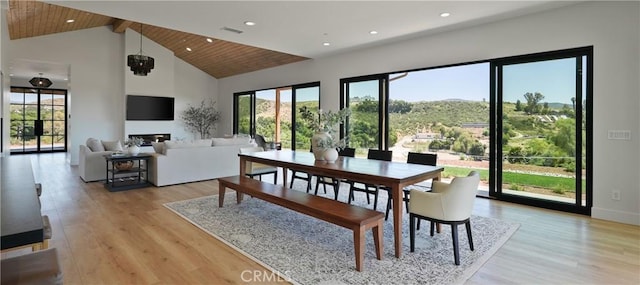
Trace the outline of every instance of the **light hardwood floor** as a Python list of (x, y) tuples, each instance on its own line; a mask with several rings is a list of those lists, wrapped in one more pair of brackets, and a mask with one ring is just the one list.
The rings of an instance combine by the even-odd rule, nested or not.
[[(64, 154), (31, 155), (36, 181), (43, 183), (42, 212), (50, 217), (53, 229), (52, 247), (58, 248), (64, 272), (65, 284), (233, 284), (244, 283), (242, 273), (248, 270), (267, 271), (261, 266), (195, 227), (163, 207), (163, 203), (188, 199), (217, 193), (217, 183), (210, 181), (157, 188), (155, 187), (112, 193), (103, 188), (102, 183), (83, 183), (77, 173), (77, 167), (69, 166)], [(578, 215), (568, 214), (484, 199), (476, 199), (474, 214), (502, 219), (519, 223), (520, 227), (507, 243), (468, 280), (466, 284), (640, 284), (640, 227), (604, 221)], [(20, 250), (2, 253), (3, 257), (20, 254)], [(275, 282), (259, 282), (266, 284)]]

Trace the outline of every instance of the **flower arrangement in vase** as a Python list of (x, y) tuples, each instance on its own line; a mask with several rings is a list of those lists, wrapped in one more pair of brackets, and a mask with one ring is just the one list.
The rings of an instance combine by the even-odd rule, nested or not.
[(300, 110), (301, 119), (307, 123), (308, 125), (315, 133), (312, 138), (312, 149), (316, 160), (324, 160), (324, 155), (325, 149), (338, 147), (338, 142), (342, 141), (343, 148), (346, 142), (344, 139), (340, 140), (334, 140), (332, 135), (339, 123), (344, 123), (346, 119), (351, 113), (349, 108), (342, 109), (336, 112), (332, 111), (324, 112), (320, 108), (317, 113), (310, 110), (307, 106), (302, 106)]
[(144, 142), (143, 138), (137, 137), (134, 137), (127, 139), (124, 144), (127, 146), (129, 154), (134, 156), (138, 154), (140, 151), (140, 147)]

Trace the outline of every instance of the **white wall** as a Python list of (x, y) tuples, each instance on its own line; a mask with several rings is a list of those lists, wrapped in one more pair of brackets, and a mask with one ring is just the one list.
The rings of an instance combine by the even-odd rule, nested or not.
[[(640, 4), (636, 2), (586, 2), (554, 10), (501, 21), (461, 30), (453, 31), (319, 59), (315, 59), (219, 80), (219, 102), (222, 113), (222, 122), (217, 134), (232, 133), (232, 94), (236, 92), (275, 87), (320, 80), (322, 109), (337, 109), (339, 105), (339, 78), (435, 66), (585, 46), (594, 46), (594, 158), (594, 201), (592, 217), (640, 225), (640, 111), (640, 46)], [(632, 141), (615, 141), (607, 139), (607, 132), (611, 129), (631, 130)], [(611, 189), (620, 189), (622, 198), (619, 202), (611, 199)]]
[(176, 117), (189, 104), (199, 104), (203, 97), (217, 99), (217, 80), (192, 66), (174, 57), (171, 52), (145, 38), (143, 42), (143, 52), (155, 58), (155, 67), (147, 77), (134, 76), (126, 65), (126, 55), (139, 52), (139, 34), (128, 29), (125, 35), (112, 32), (109, 26), (3, 42), (2, 50), (9, 49), (7, 61), (20, 58), (38, 61), (56, 62), (70, 64), (71, 72), (68, 89), (70, 99), (69, 108), (70, 118), (68, 122), (70, 127), (68, 145), (71, 156), (70, 163), (75, 166), (78, 162), (78, 147), (90, 137), (107, 140), (124, 139), (127, 133), (170, 133), (175, 137), (190, 138), (179, 121), (169, 121), (165, 124), (151, 121), (125, 121), (125, 99), (127, 94), (176, 97)]

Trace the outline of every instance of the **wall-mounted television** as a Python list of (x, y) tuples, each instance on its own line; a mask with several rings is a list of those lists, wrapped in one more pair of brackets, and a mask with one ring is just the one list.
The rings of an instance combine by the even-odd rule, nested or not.
[(175, 99), (171, 97), (142, 96), (136, 95), (127, 95), (126, 110), (126, 120), (174, 120), (174, 103)]

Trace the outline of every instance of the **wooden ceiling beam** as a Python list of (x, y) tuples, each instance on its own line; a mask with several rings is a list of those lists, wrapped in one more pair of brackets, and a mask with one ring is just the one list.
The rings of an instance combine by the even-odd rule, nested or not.
[(112, 25), (112, 29), (114, 33), (123, 33), (133, 22), (128, 20), (116, 19), (115, 18)]

